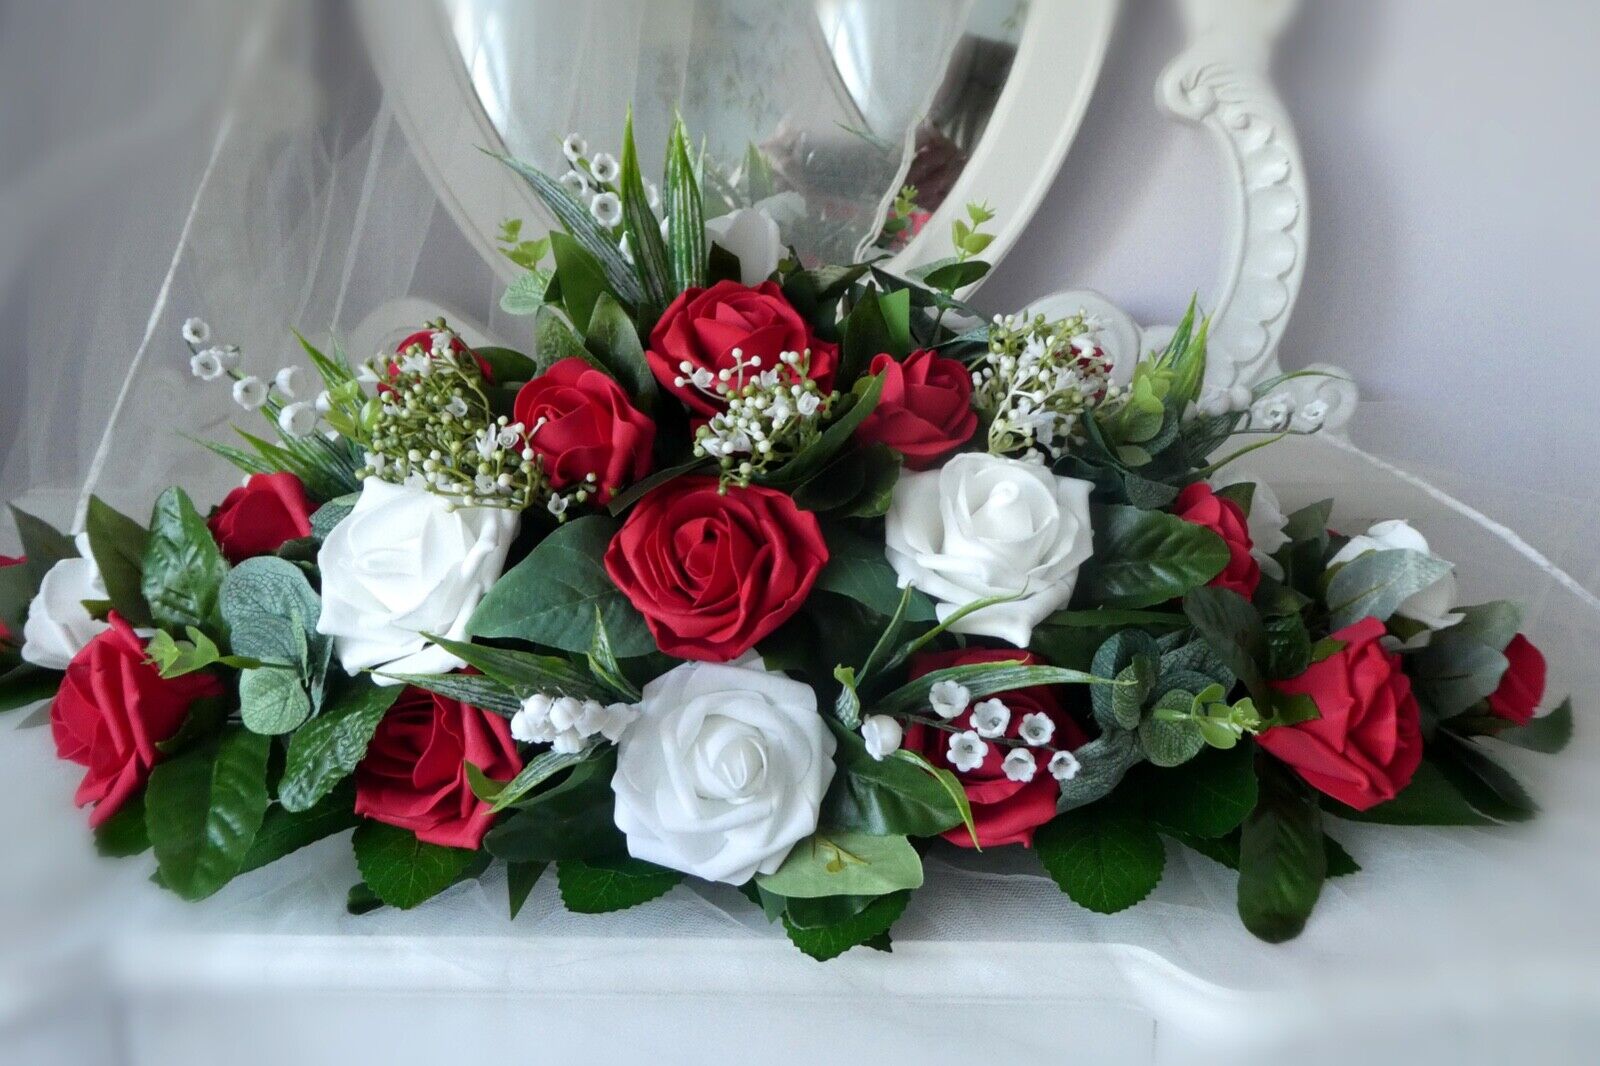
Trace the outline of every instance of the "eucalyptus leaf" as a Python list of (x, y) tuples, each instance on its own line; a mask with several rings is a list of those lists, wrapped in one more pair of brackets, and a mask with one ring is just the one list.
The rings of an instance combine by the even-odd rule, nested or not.
[(243, 724), (252, 732), (270, 736), (286, 734), (298, 728), (312, 713), (312, 702), (298, 674), (294, 670), (272, 666), (244, 670), (241, 674), (239, 684), (240, 711)]
[(901, 889), (915, 889), (923, 884), (922, 860), (904, 835), (882, 835), (822, 828), (794, 846), (776, 872), (757, 876), (757, 883), (767, 891), (790, 898), (809, 898), (843, 895), (877, 896)]
[(1525, 726), (1507, 729), (1496, 734), (1496, 739), (1533, 751), (1549, 754), (1559, 753), (1570, 741), (1573, 729), (1571, 699), (1564, 701), (1549, 713), (1533, 719)]
[(1330, 614), (1330, 628), (1337, 631), (1368, 616), (1386, 622), (1409, 597), (1430, 587), (1449, 574), (1452, 568), (1450, 564), (1427, 553), (1405, 549), (1390, 549), (1364, 553), (1340, 567), (1329, 581), (1326, 598)]

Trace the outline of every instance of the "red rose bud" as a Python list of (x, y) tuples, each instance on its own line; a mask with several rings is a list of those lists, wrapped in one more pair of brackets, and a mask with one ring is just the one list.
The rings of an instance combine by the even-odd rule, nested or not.
[(155, 745), (174, 736), (195, 700), (222, 695), (223, 687), (215, 677), (201, 672), (164, 680), (155, 666), (147, 662), (146, 645), (123, 618), (113, 612), (107, 617), (111, 627), (92, 639), (70, 662), (49, 714), (58, 757), (88, 767), (75, 795), (76, 805), (96, 804), (89, 820), (92, 827), (101, 825), (144, 785), (154, 764), (162, 757)]
[(421, 689), (407, 688), (384, 716), (356, 770), (356, 814), (414, 832), (419, 840), (442, 846), (477, 849), (493, 820), (489, 805), (476, 797), (468, 782), (464, 765), (470, 761), (494, 781), (509, 781), (523, 768), (505, 718)]
[(559, 490), (582, 484), (590, 474), (594, 475), (599, 501), (605, 503), (616, 490), (643, 478), (650, 472), (656, 425), (631, 405), (627, 394), (614, 379), (577, 356), (561, 360), (522, 387), (515, 400), (514, 417), (524, 428), (527, 446), (540, 456), (551, 486)]
[(736, 659), (792, 616), (804, 602), (829, 555), (815, 515), (799, 509), (788, 495), (763, 487), (731, 488), (722, 495), (717, 478), (697, 476), (675, 479), (643, 496), (610, 544), (604, 562), (613, 581), (643, 615), (661, 651), (682, 658), (718, 662)]
[(1228, 589), (1250, 600), (1259, 585), (1261, 574), (1259, 565), (1252, 555), (1252, 544), (1244, 511), (1236, 502), (1217, 495), (1205, 482), (1196, 482), (1186, 487), (1177, 497), (1173, 512), (1180, 519), (1210, 529), (1222, 538), (1229, 550), (1229, 562), (1222, 572), (1208, 583), (1212, 587)]
[(971, 406), (972, 385), (969, 373), (961, 362), (943, 357), (923, 348), (912, 353), (902, 362), (885, 353), (873, 357), (868, 373), (885, 375), (883, 388), (877, 405), (856, 430), (857, 439), (884, 444), (905, 456), (907, 466), (915, 470), (927, 469), (966, 443), (977, 429), (977, 417)]
[[(979, 846), (986, 848), (1010, 844), (1031, 845), (1035, 830), (1055, 816), (1061, 787), (1046, 769), (1053, 749), (1074, 750), (1086, 742), (1087, 736), (1061, 705), (1055, 687), (1035, 686), (1003, 692), (975, 701), (948, 723), (959, 730), (974, 730), (973, 718), (976, 706), (988, 700), (999, 700), (1009, 712), (1009, 720), (999, 737), (1021, 738), (1025, 716), (1043, 713), (1055, 727), (1047, 746), (1022, 747), (1000, 744), (997, 737), (987, 741), (987, 751), (977, 768), (960, 772), (949, 758), (950, 731), (913, 723), (905, 732), (903, 747), (921, 753), (932, 765), (953, 771), (962, 784), (970, 805)], [(1032, 665), (1042, 661), (1026, 651), (975, 648), (920, 654), (912, 658), (908, 675), (913, 680), (938, 669), (977, 664), (1016, 661)], [(1008, 776), (1003, 765), (1006, 755), (1024, 749), (1034, 756), (1035, 768), (1030, 780), (1024, 782)], [(958, 846), (971, 847), (973, 840), (964, 824), (944, 833), (945, 839)]]
[(231, 491), (208, 519), (208, 527), (228, 562), (236, 564), (246, 559), (272, 553), (288, 541), (311, 536), (312, 530), (310, 519), (313, 509), (301, 481), (290, 472), (251, 475), (244, 485)]
[(651, 370), (664, 389), (677, 397), (694, 413), (708, 418), (721, 410), (723, 405), (692, 382), (695, 371), (705, 371), (712, 375), (723, 370), (735, 370), (737, 362), (759, 359), (759, 370), (777, 367), (781, 353), (811, 350), (810, 373), (824, 393), (831, 391), (838, 360), (837, 346), (815, 338), (806, 322), (783, 296), (778, 285), (768, 280), (753, 288), (725, 279), (706, 289), (689, 288), (670, 304), (652, 331), (646, 357)]
[(1526, 725), (1533, 717), (1544, 696), (1547, 678), (1547, 664), (1541, 651), (1521, 634), (1516, 634), (1503, 651), (1508, 664), (1497, 688), (1488, 698), (1489, 709), (1493, 715), (1519, 726)]
[(1387, 630), (1379, 620), (1368, 617), (1331, 635), (1346, 646), (1295, 678), (1271, 683), (1283, 693), (1308, 695), (1318, 704), (1320, 719), (1268, 729), (1257, 738), (1262, 747), (1288, 765), (1316, 789), (1357, 810), (1365, 810), (1394, 797), (1409, 783), (1424, 754), (1418, 705), (1397, 654), (1385, 650), (1380, 642)]

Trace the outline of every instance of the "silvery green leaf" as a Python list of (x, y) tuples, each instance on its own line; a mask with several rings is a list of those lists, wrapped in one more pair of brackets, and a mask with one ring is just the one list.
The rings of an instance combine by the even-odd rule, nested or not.
[(1468, 634), (1485, 645), (1496, 650), (1503, 650), (1521, 629), (1525, 612), (1520, 604), (1510, 601), (1500, 600), (1477, 605), (1457, 608), (1464, 618), (1449, 631)]
[(509, 314), (521, 316), (534, 315), (544, 306), (546, 293), (554, 273), (547, 268), (539, 268), (525, 273), (513, 280), (502, 295), (500, 302), (501, 309)]
[(1342, 566), (1329, 582), (1327, 597), (1331, 615), (1330, 626), (1335, 632), (1368, 616), (1386, 622), (1405, 600), (1431, 586), (1450, 573), (1451, 564), (1426, 553), (1405, 549), (1391, 549), (1365, 553)]
[(359, 493), (352, 493), (332, 499), (320, 506), (310, 519), (313, 535), (319, 539), (325, 539), (335, 526), (350, 514), (359, 499)]
[(263, 667), (242, 671), (239, 687), (241, 718), (250, 732), (272, 736), (290, 733), (306, 721), (312, 710), (311, 701), (296, 671), (278, 667)]
[(1212, 647), (1205, 640), (1191, 640), (1174, 650), (1164, 653), (1161, 657), (1160, 664), (1162, 675), (1176, 670), (1201, 674), (1227, 689), (1232, 689), (1236, 679), (1234, 673)]
[(1110, 794), (1121, 781), (1126, 772), (1144, 758), (1134, 732), (1115, 730), (1106, 732), (1075, 750), (1074, 754), (1081, 767), (1074, 777), (1060, 783), (1059, 811), (1065, 812), (1094, 802)]
[(300, 568), (284, 560), (270, 557), (248, 559), (228, 573), (222, 584), (221, 612), (229, 627), (232, 652), (265, 662), (297, 666), (308, 676), (317, 675), (317, 664), (326, 662), (331, 648), (331, 639), (315, 631), (320, 615), (320, 601)]
[[(1159, 646), (1154, 638), (1139, 630), (1124, 630), (1107, 639), (1096, 652), (1091, 664), (1091, 671), (1095, 676), (1108, 679), (1116, 678), (1138, 656), (1159, 658)], [(1103, 730), (1118, 728), (1113, 708), (1113, 694), (1117, 690), (1109, 686), (1095, 686), (1091, 688), (1091, 701), (1096, 721)]]
[(1157, 676), (1153, 658), (1147, 655), (1139, 654), (1117, 676), (1117, 680), (1126, 683), (1112, 689), (1111, 713), (1117, 725), (1124, 729), (1132, 729), (1138, 726), (1146, 699), (1155, 685)]
[(1436, 634), (1428, 646), (1415, 656), (1410, 672), (1417, 696), (1439, 717), (1448, 718), (1462, 713), (1486, 698), (1496, 690), (1508, 666), (1504, 654), (1456, 626)]
[[(1204, 735), (1194, 720), (1169, 721), (1153, 716), (1140, 723), (1138, 730), (1139, 744), (1149, 761), (1156, 766), (1169, 767), (1180, 765), (1197, 755), (1205, 745)], [(1162, 697), (1156, 707), (1187, 712), (1192, 708), (1193, 694), (1174, 689)]]

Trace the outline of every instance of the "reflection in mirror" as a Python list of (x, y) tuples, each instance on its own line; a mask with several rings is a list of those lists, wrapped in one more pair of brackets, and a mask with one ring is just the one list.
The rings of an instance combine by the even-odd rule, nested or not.
[(615, 151), (620, 138), (619, 117), (631, 103), (642, 160), (661, 159), (675, 110), (702, 138), (709, 215), (760, 202), (779, 223), (785, 240), (807, 261), (850, 261), (873, 243), (892, 251), (910, 237), (945, 198), (981, 137), (1012, 65), (1026, 12), (1024, 0), (516, 0), (442, 0), (471, 83), (508, 152), (557, 175), (566, 169), (561, 142), (572, 131), (587, 138), (591, 152)]

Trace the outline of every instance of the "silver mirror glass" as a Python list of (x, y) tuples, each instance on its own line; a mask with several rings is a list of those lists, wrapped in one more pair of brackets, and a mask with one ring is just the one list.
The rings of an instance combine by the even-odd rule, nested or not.
[[(904, 244), (948, 196), (983, 135), (1011, 70), (1028, 12), (1026, 0), (440, 0), (478, 103), (510, 153), (556, 175), (566, 170), (562, 141), (574, 131), (587, 139), (591, 152), (618, 150), (622, 114), (632, 105), (641, 161), (660, 160), (675, 112), (702, 141), (709, 215), (761, 202), (805, 261), (847, 262), (874, 244), (892, 251)], [(908, 184), (915, 197), (895, 201)]]

